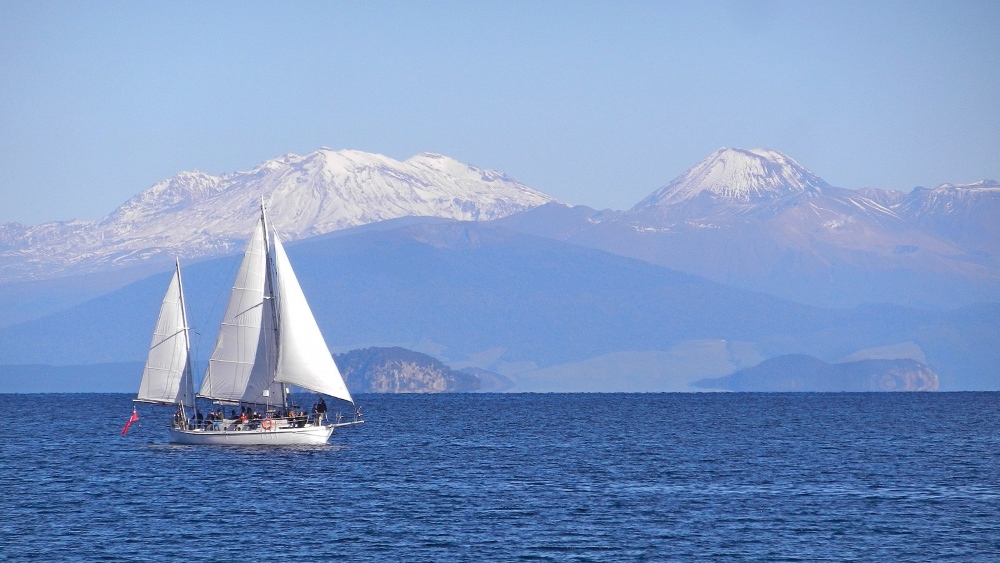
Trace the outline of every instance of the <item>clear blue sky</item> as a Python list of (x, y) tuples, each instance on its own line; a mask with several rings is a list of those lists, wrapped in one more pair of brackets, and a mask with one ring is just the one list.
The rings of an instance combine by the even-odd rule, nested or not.
[(602, 208), (626, 209), (721, 146), (780, 149), (836, 186), (899, 189), (1000, 177), (1000, 2), (375, 2), (47, 2), (0, 0), (0, 223), (101, 218), (130, 197), (178, 171), (197, 169), (216, 174), (248, 169), (279, 154), (309, 152), (323, 146), (358, 149), (403, 159), (422, 151), (438, 152), (478, 166), (497, 169), (564, 201)]

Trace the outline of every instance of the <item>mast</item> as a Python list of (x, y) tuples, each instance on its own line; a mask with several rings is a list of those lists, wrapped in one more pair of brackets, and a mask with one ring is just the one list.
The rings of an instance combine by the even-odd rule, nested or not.
[(181, 273), (179, 263), (179, 257), (175, 257), (175, 269), (178, 281), (180, 313), (182, 322), (186, 353), (185, 372), (183, 376), (187, 383), (184, 396), (181, 402), (185, 400), (190, 400), (193, 411), (193, 416), (196, 416), (195, 393), (193, 379), (193, 369), (191, 364), (189, 327), (186, 315), (186, 308)]
[[(269, 302), (269, 311), (274, 319), (273, 328), (276, 356), (280, 354), (280, 318), (278, 314), (279, 303), (277, 297), (276, 273), (269, 234), (268, 224), (266, 216), (266, 209), (263, 196), (261, 194), (260, 199), (261, 220), (263, 225), (265, 244), (265, 273), (269, 282), (265, 286), (270, 286), (270, 296), (264, 295), (265, 302)], [(287, 403), (286, 388), (284, 383), (280, 383), (282, 409), (287, 409)]]

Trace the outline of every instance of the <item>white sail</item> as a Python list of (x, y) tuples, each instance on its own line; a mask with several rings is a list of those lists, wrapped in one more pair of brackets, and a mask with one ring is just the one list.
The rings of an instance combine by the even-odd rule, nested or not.
[(188, 335), (179, 266), (178, 264), (172, 277), (161, 305), (156, 327), (152, 339), (137, 397), (137, 401), (169, 404), (178, 403), (189, 405), (193, 404)]
[(220, 329), (215, 346), (198, 396), (236, 402), (242, 400), (257, 356), (261, 331), (261, 321), (264, 304), (263, 296), (266, 270), (266, 244), (263, 222), (258, 222), (244, 255)]
[(352, 398), (326, 344), (278, 237), (273, 236), (273, 256), (278, 298), (278, 357), (275, 381), (296, 385), (320, 393), (352, 402)]

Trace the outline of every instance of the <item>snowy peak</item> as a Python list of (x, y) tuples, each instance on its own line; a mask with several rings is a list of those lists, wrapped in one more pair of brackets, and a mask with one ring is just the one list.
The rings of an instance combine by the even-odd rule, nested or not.
[(550, 197), (525, 186), (498, 172), (478, 169), (440, 155), (420, 154), (402, 163), (386, 156), (358, 151), (323, 148), (304, 155), (289, 154), (264, 162), (248, 172), (237, 172), (220, 177), (185, 172), (155, 185), (126, 203), (101, 224), (109, 224), (173, 213), (176, 226), (190, 220), (192, 226), (217, 226), (209, 230), (223, 239), (236, 238), (253, 223), (261, 196), (268, 205), (274, 226), (287, 237), (300, 238), (353, 226), (410, 215), (438, 216), (464, 220), (496, 218), (551, 201)]
[(444, 217), (462, 220), (484, 220), (498, 218), (551, 201), (551, 197), (530, 188), (499, 172), (479, 169), (442, 155), (423, 153), (401, 162), (386, 156), (351, 150), (336, 151), (325, 148), (300, 157), (292, 154), (284, 158), (285, 168), (275, 167), (256, 190), (268, 202), (276, 227), (296, 238), (367, 223), (411, 215)]
[(179, 255), (186, 258), (211, 256), (232, 251), (242, 245), (258, 216), (261, 197), (267, 204), (272, 224), (287, 242), (340, 229), (407, 216), (428, 216), (470, 221), (496, 219), (553, 201), (552, 197), (532, 189), (496, 171), (480, 169), (441, 155), (422, 153), (402, 162), (380, 154), (324, 148), (304, 155), (288, 154), (265, 162), (248, 171), (215, 176), (199, 172), (183, 172), (149, 187), (100, 221), (31, 226), (5, 225), (0, 231), (0, 280), (39, 278), (72, 271), (95, 271), (109, 267)]
[(742, 202), (757, 202), (770, 200), (789, 195), (803, 193), (817, 195), (831, 186), (809, 170), (779, 151), (766, 149), (721, 148), (693, 167), (636, 205), (633, 209), (638, 209), (677, 204), (697, 198), (704, 193), (717, 197)]

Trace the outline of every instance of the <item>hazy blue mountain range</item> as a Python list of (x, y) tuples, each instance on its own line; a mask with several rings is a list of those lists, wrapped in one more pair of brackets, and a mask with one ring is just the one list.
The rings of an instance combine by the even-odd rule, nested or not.
[(642, 391), (693, 390), (696, 380), (721, 377), (783, 354), (808, 354), (822, 361), (908, 358), (927, 363), (938, 375), (941, 389), (1000, 389), (1000, 292), (997, 239), (1000, 186), (991, 181), (902, 192), (835, 188), (779, 151), (721, 149), (632, 208), (619, 211), (566, 206), (497, 172), (476, 169), (437, 155), (420, 155), (403, 163), (365, 153), (323, 150), (301, 157), (292, 155), (263, 164), (253, 171), (220, 177), (185, 172), (140, 194), (102, 222), (0, 227), (0, 325), (0, 364), (98, 364), (142, 361), (167, 280), (164, 259), (180, 253), (197, 358), (208, 355), (247, 233), (240, 224), (264, 195), (280, 215), (290, 257), (329, 344), (338, 352), (375, 346), (401, 346), (429, 354), (454, 367), (493, 376), (495, 387), (527, 391)]
[[(288, 253), (329, 344), (337, 351), (373, 346), (401, 346), (430, 354), (455, 368), (476, 367), (493, 370), (516, 381), (515, 390), (691, 390), (691, 382), (708, 377), (719, 377), (774, 356), (801, 352), (831, 362), (847, 356), (877, 357), (879, 350), (907, 344), (920, 351), (939, 376), (941, 389), (994, 389), (1000, 379), (1000, 305), (975, 306), (949, 311), (932, 311), (885, 305), (843, 310), (818, 308), (728, 286), (633, 259), (479, 223), (431, 221), (384, 230), (368, 229), (311, 239), (288, 245)], [(86, 364), (143, 360), (168, 275), (161, 273), (56, 314), (0, 329), (0, 364)], [(194, 351), (201, 359), (209, 353), (239, 257), (233, 256), (193, 264), (183, 270), (190, 324), (195, 328)]]
[(931, 232), (970, 250), (985, 263), (995, 267), (1000, 259), (1000, 189), (1000, 183), (989, 179), (971, 184), (961, 185), (945, 184), (934, 189), (916, 188), (891, 207), (901, 216)]

